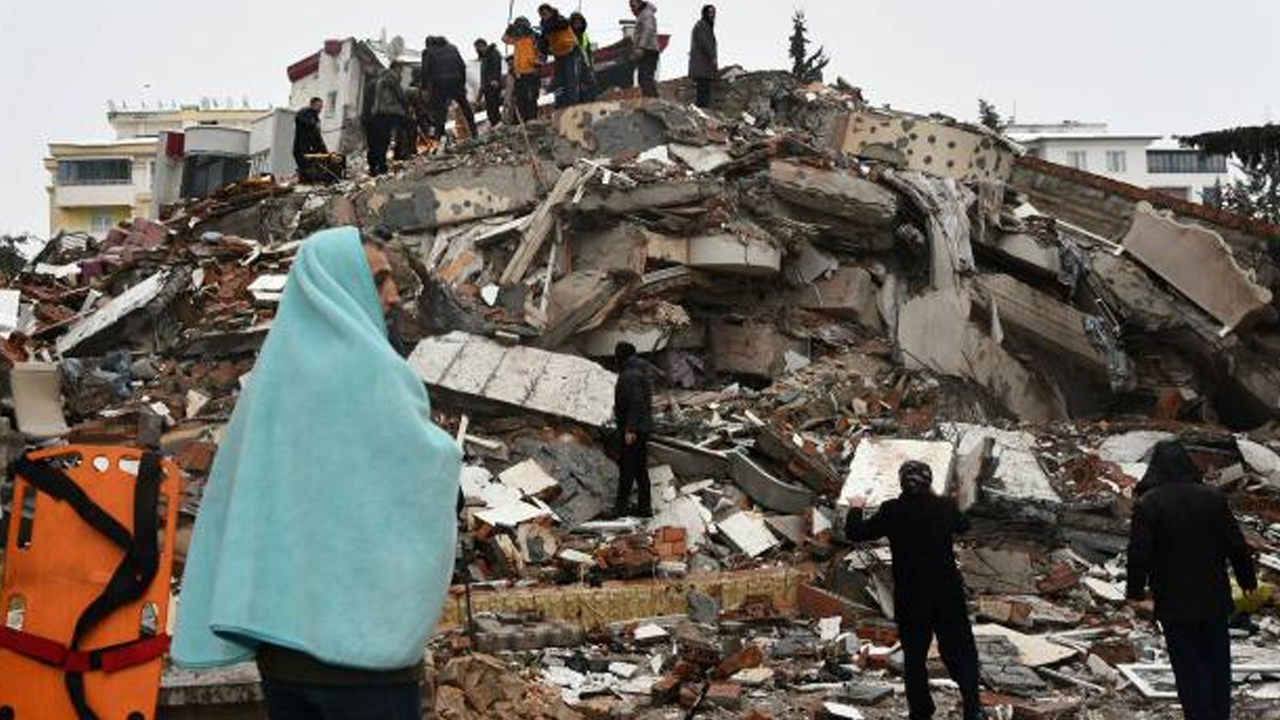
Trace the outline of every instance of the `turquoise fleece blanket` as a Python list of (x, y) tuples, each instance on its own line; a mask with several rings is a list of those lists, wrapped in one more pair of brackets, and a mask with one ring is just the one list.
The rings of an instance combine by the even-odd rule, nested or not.
[(417, 663), (442, 610), (453, 570), (460, 453), (452, 439), (431, 421), (429, 401), (423, 384), (390, 344), (372, 276), (356, 229), (342, 228), (315, 233), (298, 251), (274, 322), (218, 450), (196, 523), (178, 606), (172, 660), (185, 667), (214, 667), (252, 659), (260, 641), (297, 650), (334, 665), (371, 670), (397, 670)]

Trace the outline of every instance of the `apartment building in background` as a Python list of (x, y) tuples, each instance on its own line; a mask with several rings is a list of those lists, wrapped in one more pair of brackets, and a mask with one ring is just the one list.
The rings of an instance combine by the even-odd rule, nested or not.
[(107, 119), (115, 135), (115, 139), (95, 141), (55, 141), (49, 143), (45, 166), (51, 180), (47, 187), (49, 208), (49, 232), (83, 232), (101, 236), (118, 222), (135, 216), (154, 217), (153, 187), (160, 134), (201, 126), (216, 126), (248, 131), (254, 121), (268, 113), (268, 109), (241, 107), (215, 107), (212, 102), (205, 101), (200, 104), (169, 108), (129, 109), (109, 106)]
[(1001, 129), (1007, 136), (1026, 147), (1029, 154), (1042, 159), (1193, 202), (1204, 202), (1207, 194), (1212, 195), (1218, 183), (1228, 181), (1228, 162), (1225, 156), (1208, 154), (1181, 146), (1174, 137), (1157, 134), (1130, 134), (1110, 132), (1107, 123), (1066, 122), (1050, 124), (1014, 124)]

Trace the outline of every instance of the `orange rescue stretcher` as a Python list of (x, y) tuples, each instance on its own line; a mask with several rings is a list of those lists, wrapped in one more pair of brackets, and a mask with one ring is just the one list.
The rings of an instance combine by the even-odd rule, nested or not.
[(13, 463), (15, 482), (12, 506), (5, 511), (9, 521), (0, 594), (0, 720), (154, 720), (164, 657), (170, 644), (166, 626), (181, 477), (177, 466), (155, 454), (129, 448), (72, 445), (30, 453)]

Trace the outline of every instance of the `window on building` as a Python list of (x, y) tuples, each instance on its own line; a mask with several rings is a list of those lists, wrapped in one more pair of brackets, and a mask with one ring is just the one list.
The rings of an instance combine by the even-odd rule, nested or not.
[(1117, 173), (1123, 173), (1127, 172), (1127, 152), (1122, 150), (1118, 151), (1112, 150), (1106, 152), (1106, 164), (1108, 172)]
[(1067, 151), (1067, 165), (1076, 169), (1084, 171), (1088, 170), (1087, 155), (1087, 151)]
[(69, 160), (59, 161), (57, 168), (57, 184), (64, 185), (127, 184), (132, 183), (132, 161), (125, 159), (112, 159), (108, 160)]
[(1148, 172), (1155, 174), (1182, 173), (1204, 173), (1221, 174), (1227, 171), (1225, 156), (1217, 155), (1210, 155), (1193, 150), (1149, 150), (1147, 154)]
[(103, 236), (110, 232), (114, 224), (114, 219), (112, 215), (108, 214), (95, 214), (91, 217), (90, 226), (90, 233), (94, 235)]
[(332, 91), (327, 94), (325, 102), (324, 112), (326, 117), (334, 117), (336, 113), (336, 109), (338, 94), (336, 91)]

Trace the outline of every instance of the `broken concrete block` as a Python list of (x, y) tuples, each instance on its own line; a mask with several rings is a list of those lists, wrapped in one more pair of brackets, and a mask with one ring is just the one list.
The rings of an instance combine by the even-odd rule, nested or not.
[(691, 180), (685, 181), (646, 184), (628, 188), (611, 185), (591, 186), (576, 207), (579, 213), (604, 213), (623, 215), (659, 208), (694, 205), (709, 199), (723, 195), (724, 189), (721, 183), (711, 180)]
[(1131, 258), (1100, 250), (1089, 254), (1090, 277), (1096, 280), (1096, 290), (1102, 292), (1108, 301), (1127, 323), (1140, 330), (1155, 333), (1175, 328), (1186, 323), (1184, 312), (1142, 267)]
[(1280, 486), (1280, 455), (1260, 444), (1239, 436), (1236, 440), (1237, 447), (1245, 464), (1249, 470), (1260, 477), (1273, 486)]
[(984, 547), (963, 548), (959, 554), (959, 561), (968, 587), (977, 593), (1022, 595), (1036, 593), (1034, 570), (1029, 555), (1025, 552)]
[(45, 440), (60, 437), (69, 431), (64, 415), (60, 373), (56, 364), (29, 362), (15, 364), (9, 372), (9, 379), (17, 430), (32, 440)]
[(781, 270), (782, 250), (766, 239), (737, 234), (722, 233), (689, 238), (688, 265), (692, 268), (714, 272), (746, 276), (768, 276), (777, 274)]
[(488, 508), (476, 513), (476, 518), (494, 527), (509, 528), (513, 529), (524, 523), (548, 517), (550, 513), (542, 507), (521, 501), (515, 501)]
[(763, 519), (759, 514), (748, 512), (739, 512), (716, 524), (719, 531), (741, 552), (751, 558), (757, 557), (777, 547), (779, 543), (777, 539), (769, 530)]
[(586, 359), (522, 346), (508, 347), (486, 338), (458, 332), (421, 341), (408, 361), (428, 386), (466, 397), (484, 399), (503, 405), (573, 420), (589, 426), (599, 427), (611, 418), (616, 375)]
[(1224, 334), (1244, 329), (1267, 314), (1272, 297), (1271, 291), (1257, 283), (1236, 261), (1230, 249), (1219, 234), (1198, 225), (1184, 224), (1157, 212), (1146, 202), (1138, 204), (1128, 233), (1121, 242), (1125, 250), (1222, 324)]
[(784, 268), (784, 273), (788, 281), (794, 285), (806, 285), (835, 272), (840, 266), (838, 261), (829, 254), (817, 249), (809, 242), (801, 241), (799, 252), (787, 257)]
[(934, 493), (945, 494), (950, 475), (955, 451), (952, 443), (896, 439), (885, 440), (869, 438), (859, 443), (844, 486), (840, 494), (841, 502), (850, 497), (867, 497), (867, 511), (872, 511), (885, 501), (896, 498), (900, 493), (899, 470), (902, 464), (909, 460), (924, 462), (932, 471)]
[(575, 233), (570, 244), (572, 249), (572, 270), (596, 270), (606, 272), (624, 270), (643, 275), (650, 252), (650, 236), (661, 237), (645, 231), (632, 223), (623, 223), (602, 231)]
[(1061, 393), (1047, 384), (969, 320), (970, 300), (962, 291), (953, 289), (929, 292), (913, 298), (900, 307), (897, 317), (897, 334), (905, 365), (910, 368), (926, 368), (944, 374), (968, 378), (986, 387), (1009, 411), (1022, 420), (1033, 422), (1050, 422), (1067, 418), (1066, 405)]
[(943, 436), (955, 444), (959, 455), (966, 456), (983, 445), (988, 440), (993, 441), (992, 453), (997, 464), (991, 482), (983, 491), (993, 495), (1016, 501), (1030, 501), (1057, 504), (1061, 502), (1061, 498), (1053, 488), (1049, 478), (1040, 465), (1034, 452), (1036, 438), (1027, 432), (1007, 431), (962, 423), (945, 424), (940, 428)]
[(786, 365), (786, 353), (791, 352), (808, 356), (808, 347), (806, 342), (792, 338), (779, 331), (775, 325), (750, 323), (738, 324), (725, 321), (715, 321), (708, 328), (711, 354), (715, 368), (720, 371), (771, 378), (781, 373)]
[(836, 151), (889, 163), (904, 168), (965, 181), (978, 180), (1008, 180), (1013, 168), (1014, 153), (1012, 146), (995, 132), (976, 126), (890, 111), (864, 108), (852, 112), (837, 125), (831, 144)]
[(725, 146), (717, 145), (697, 146), (672, 143), (669, 148), (670, 154), (675, 157), (696, 173), (701, 174), (711, 174), (734, 161)]
[(854, 319), (868, 329), (879, 330), (883, 328), (879, 304), (880, 290), (871, 274), (863, 268), (842, 266), (829, 277), (818, 280), (795, 290), (785, 297), (788, 303), (801, 308)]
[(1152, 452), (1159, 442), (1176, 439), (1176, 434), (1160, 431), (1139, 430), (1106, 438), (1099, 447), (1098, 454), (1102, 459), (1123, 466), (1144, 463), (1149, 460)]
[(557, 134), (572, 145), (596, 155), (613, 158), (642, 153), (667, 142), (667, 128), (661, 120), (642, 111), (639, 107), (614, 101), (602, 101), (571, 106), (557, 112), (552, 122)]
[(1021, 333), (1030, 340), (1043, 347), (1062, 352), (1075, 363), (1097, 372), (1107, 372), (1108, 357), (1094, 345), (1085, 330), (1088, 316), (1072, 307), (1007, 275), (999, 274), (982, 274), (973, 279), (974, 289), (973, 302), (990, 315), (997, 312), (1001, 323)]
[(550, 288), (547, 309), (547, 325), (539, 342), (542, 347), (551, 348), (557, 347), (602, 310), (622, 290), (607, 272), (596, 270), (575, 271), (555, 283)]
[(1003, 261), (1012, 263), (1020, 268), (1032, 270), (1045, 277), (1058, 277), (1063, 269), (1060, 246), (1044, 241), (1037, 237), (1026, 233), (1007, 233), (983, 243), (983, 247), (1000, 256)]
[(507, 469), (498, 476), (499, 482), (508, 487), (518, 491), (526, 497), (532, 497), (541, 496), (549, 491), (558, 488), (559, 483), (534, 460), (527, 460)]
[(1001, 637), (1010, 642), (1017, 650), (1021, 663), (1032, 668), (1037, 668), (1055, 665), (1079, 655), (1077, 650), (1052, 642), (1044, 636), (1023, 634), (1017, 631), (997, 625), (986, 624), (973, 626), (975, 638)]
[(780, 160), (770, 163), (770, 181), (775, 193), (785, 201), (822, 214), (838, 217), (856, 224), (870, 226), (882, 226), (892, 224), (898, 212), (899, 196), (891, 190), (860, 176), (851, 170), (826, 170)]
[(795, 514), (802, 513), (814, 504), (815, 496), (809, 489), (780, 479), (772, 475), (741, 452), (730, 452), (730, 472), (736, 484), (746, 492), (751, 499), (764, 508), (778, 512)]
[[(530, 209), (539, 201), (539, 182), (532, 166), (526, 163), (483, 166), (464, 166), (436, 174), (417, 173), (386, 181), (360, 192), (355, 201), (362, 218), (369, 224), (380, 223), (397, 232), (433, 230), (437, 228)], [(543, 176), (554, 177), (554, 171), (544, 167)]]

